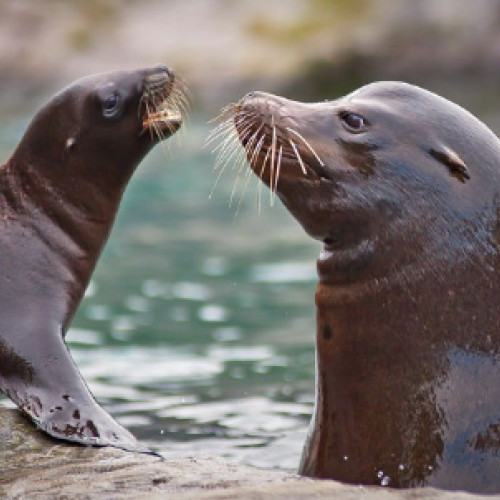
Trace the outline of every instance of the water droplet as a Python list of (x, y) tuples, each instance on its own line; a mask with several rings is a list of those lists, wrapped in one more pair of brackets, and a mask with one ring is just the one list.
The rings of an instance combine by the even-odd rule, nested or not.
[(380, 480), (382, 478), (384, 474), (382, 470), (378, 470), (380, 471), (377, 471), (377, 476)]
[(399, 464), (398, 469), (401, 471), (405, 470), (405, 465), (403, 464)]
[(349, 456), (345, 455), (344, 454), (343, 459), (346, 463), (348, 461), (348, 457)]

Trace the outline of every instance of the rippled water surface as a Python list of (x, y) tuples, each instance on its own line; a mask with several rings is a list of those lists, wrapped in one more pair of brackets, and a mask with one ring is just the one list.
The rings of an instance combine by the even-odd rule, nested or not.
[[(220, 454), (237, 461), (268, 467), (296, 469), (312, 408), (314, 385), (314, 316), (315, 260), (320, 245), (310, 240), (277, 200), (271, 208), (267, 189), (262, 191), (262, 210), (257, 209), (257, 183), (253, 178), (236, 215), (246, 178), (237, 183), (232, 207), (228, 207), (236, 175), (232, 170), (222, 177), (210, 200), (209, 196), (216, 177), (210, 152), (200, 149), (208, 127), (194, 121), (179, 142), (174, 136), (165, 155), (160, 146), (140, 165), (127, 190), (116, 225), (67, 338), (76, 361), (93, 392), (103, 406), (138, 437), (167, 456), (190, 455), (201, 451)], [(26, 120), (11, 120), (0, 136), (1, 158), (5, 160), (21, 136)]]

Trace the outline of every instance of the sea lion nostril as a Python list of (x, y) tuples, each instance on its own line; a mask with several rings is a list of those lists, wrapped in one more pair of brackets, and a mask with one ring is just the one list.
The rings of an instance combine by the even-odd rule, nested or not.
[(150, 70), (146, 73), (145, 82), (145, 86), (147, 91), (151, 92), (158, 91), (164, 91), (166, 86), (172, 85), (174, 80), (174, 73), (165, 66), (164, 65), (160, 65)]
[(154, 67), (154, 71), (159, 72), (163, 72), (168, 74), (172, 73), (171, 72), (168, 67), (164, 64), (158, 64)]
[(259, 91), (250, 91), (252, 92), (248, 92), (243, 98), (243, 100), (249, 99), (253, 99), (261, 97), (265, 94), (264, 93)]

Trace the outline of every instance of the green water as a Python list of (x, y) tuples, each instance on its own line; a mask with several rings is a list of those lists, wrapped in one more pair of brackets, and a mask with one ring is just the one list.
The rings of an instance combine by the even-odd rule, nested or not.
[[(320, 245), (310, 239), (276, 200), (271, 208), (268, 190), (262, 190), (262, 210), (257, 205), (257, 182), (253, 178), (236, 214), (244, 182), (236, 186), (234, 205), (228, 206), (236, 175), (232, 170), (223, 176), (209, 199), (216, 176), (210, 151), (200, 148), (208, 131), (202, 120), (194, 121), (180, 139), (171, 138), (167, 154), (158, 146), (139, 167), (127, 190), (116, 225), (67, 338), (73, 356), (97, 399), (115, 418), (153, 448), (170, 457), (204, 452), (220, 454), (237, 461), (267, 467), (296, 469), (312, 408), (314, 385), (314, 316), (315, 260)], [(6, 158), (20, 137), (26, 122), (13, 120), (0, 137), (2, 160)]]

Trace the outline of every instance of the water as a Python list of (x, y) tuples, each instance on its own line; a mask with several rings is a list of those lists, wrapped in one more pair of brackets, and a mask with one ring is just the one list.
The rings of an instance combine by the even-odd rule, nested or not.
[[(267, 190), (263, 190), (262, 212), (258, 212), (255, 180), (235, 216), (243, 182), (237, 187), (234, 207), (228, 207), (236, 173), (228, 172), (208, 199), (215, 179), (212, 156), (200, 147), (209, 129), (195, 119), (178, 145), (176, 136), (169, 141), (170, 158), (158, 146), (140, 166), (126, 192), (116, 225), (67, 337), (71, 352), (96, 398), (115, 418), (149, 446), (169, 457), (207, 452), (223, 455), (237, 462), (294, 470), (297, 466), (312, 408), (314, 388), (314, 317), (315, 261), (319, 248), (279, 204), (269, 207)], [(5, 160), (20, 137), (27, 120), (11, 119), (0, 135), (0, 152)]]

